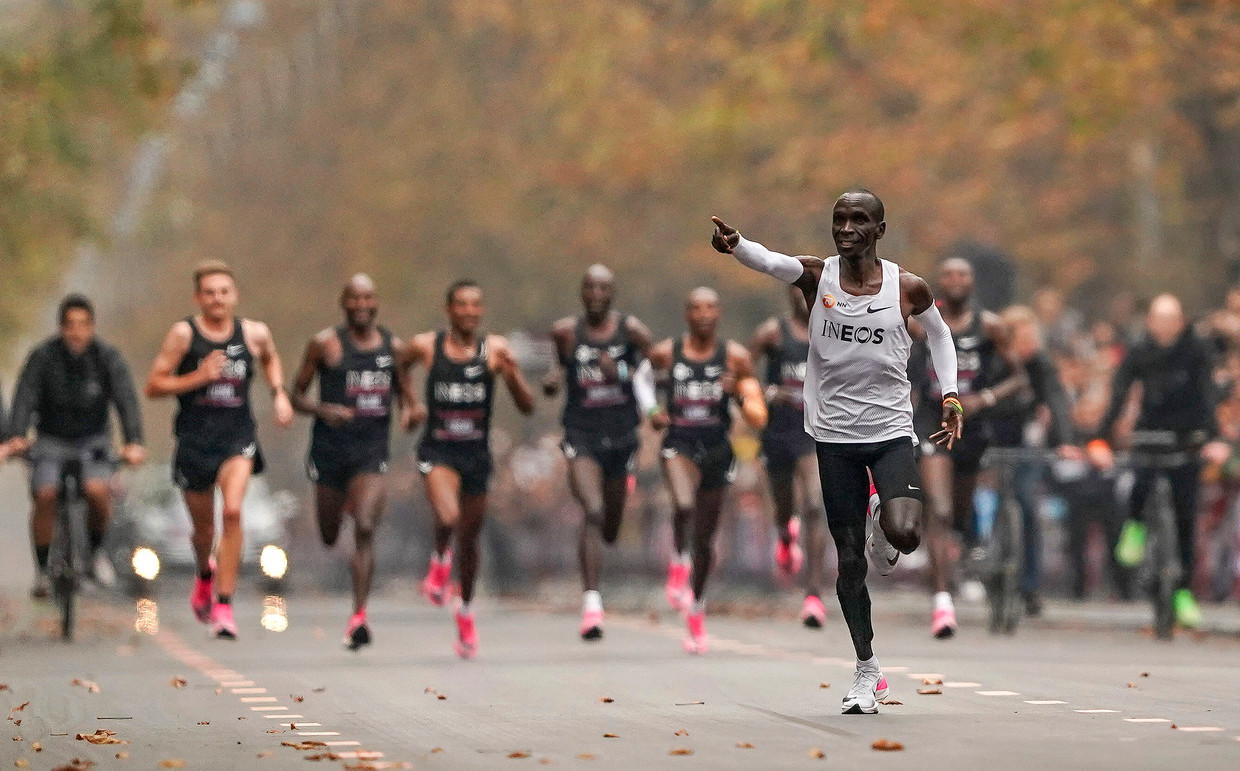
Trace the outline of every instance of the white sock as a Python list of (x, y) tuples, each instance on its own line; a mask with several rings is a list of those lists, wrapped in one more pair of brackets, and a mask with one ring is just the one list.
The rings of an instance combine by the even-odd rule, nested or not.
[(583, 595), (583, 612), (602, 612), (603, 608), (601, 598), (601, 594), (596, 590), (586, 590)]
[(705, 607), (704, 600), (699, 599), (695, 599), (692, 603), (690, 611), (693, 614), (703, 614)]
[(468, 616), (472, 615), (472, 610), (469, 602), (461, 602), (458, 606), (457, 610), (458, 614), (464, 616)]
[(952, 598), (949, 592), (945, 591), (934, 593), (933, 601), (935, 610), (944, 609), (954, 609)]
[(858, 659), (857, 662), (857, 668), (860, 670), (881, 670), (876, 654), (873, 654), (870, 659), (865, 661)]
[(439, 564), (450, 564), (451, 559), (451, 555), (450, 551), (446, 550), (442, 553), (435, 553), (433, 556), (434, 561)]
[(680, 563), (686, 566), (691, 565), (691, 553), (687, 551), (683, 551), (678, 554), (678, 559)]

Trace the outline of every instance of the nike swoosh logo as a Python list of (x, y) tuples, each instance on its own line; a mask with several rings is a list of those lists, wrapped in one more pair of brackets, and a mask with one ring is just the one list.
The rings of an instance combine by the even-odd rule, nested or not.
[(879, 308), (875, 308), (871, 305), (872, 306), (867, 307), (867, 313), (871, 314), (885, 310), (890, 308), (894, 306), (886, 306)]
[(909, 485), (909, 490), (918, 491), (920, 491), (920, 488), (912, 485)]

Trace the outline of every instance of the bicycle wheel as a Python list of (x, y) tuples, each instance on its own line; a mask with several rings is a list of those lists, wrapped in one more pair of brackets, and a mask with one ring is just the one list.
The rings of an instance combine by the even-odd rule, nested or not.
[(1156, 531), (1147, 558), (1152, 574), (1151, 598), (1154, 612), (1154, 633), (1158, 639), (1172, 639), (1175, 622), (1173, 600), (1173, 595), (1179, 580), (1179, 564), (1177, 550), (1174, 519), (1165, 482), (1160, 480), (1155, 504), (1153, 521)]
[(1023, 563), (1023, 529), (1022, 512), (1016, 500), (1010, 497), (1005, 506), (1004, 524), (1007, 531), (1006, 546), (1003, 567), (1005, 577), (1004, 584), (1004, 611), (1002, 631), (1010, 636), (1016, 632), (1023, 610), (1020, 586)]
[[(56, 536), (53, 544), (51, 572), (54, 595), (61, 619), (61, 637), (70, 641), (73, 637), (75, 616), (75, 579), (73, 561), (71, 528), (67, 527), (67, 517), (61, 515), (58, 520)], [(61, 508), (65, 508), (66, 504), (62, 501)]]

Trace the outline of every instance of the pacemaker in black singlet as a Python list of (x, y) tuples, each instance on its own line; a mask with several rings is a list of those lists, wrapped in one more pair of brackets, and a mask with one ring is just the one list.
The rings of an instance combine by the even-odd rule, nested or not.
[(766, 384), (780, 386), (787, 392), (795, 395), (795, 403), (773, 402), (768, 405), (769, 421), (762, 435), (763, 456), (769, 469), (793, 469), (799, 458), (815, 453), (815, 444), (804, 428), (803, 391), (810, 343), (798, 339), (793, 333), (787, 320), (782, 317), (779, 321), (780, 339), (778, 347), (766, 350)]
[(492, 467), (489, 449), (489, 430), (493, 404), (494, 376), (489, 367), (485, 334), (481, 335), (477, 353), (466, 362), (456, 362), (445, 355), (444, 344), (447, 333), (441, 330), (435, 337), (432, 362), (426, 378), (427, 423), (418, 451), (419, 468), (426, 475), (436, 464), (451, 467), (460, 473), (463, 493), (474, 495), (485, 494)]
[[(600, 466), (606, 479), (628, 476), (632, 456), (639, 445), (636, 430), (640, 422), (632, 384), (632, 377), (642, 357), (639, 349), (629, 340), (627, 328), (628, 316), (620, 315), (615, 333), (605, 340), (597, 341), (589, 338), (584, 319), (578, 318), (574, 331), (572, 350), (567, 357), (560, 353), (560, 364), (565, 368), (566, 384), (566, 399), (563, 415), (565, 434), (563, 450), (570, 460), (581, 455), (591, 456)], [(607, 382), (598, 362), (604, 351), (616, 361), (619, 379), (614, 382)]]
[(254, 474), (261, 473), (265, 465), (257, 439), (250, 399), (250, 388), (255, 360), (244, 339), (242, 318), (235, 318), (233, 333), (226, 341), (216, 342), (203, 335), (192, 317), (186, 317), (192, 331), (190, 347), (177, 366), (175, 373), (179, 376), (195, 372), (202, 360), (216, 350), (223, 350), (227, 358), (219, 377), (201, 388), (178, 395), (179, 408), (173, 425), (177, 446), (174, 461), (174, 479), (179, 486), (190, 491), (206, 491), (215, 485), (220, 466), (231, 457), (242, 456), (253, 458)]
[(689, 360), (684, 356), (683, 339), (678, 337), (673, 344), (672, 364), (668, 380), (664, 385), (669, 423), (662, 450), (665, 458), (681, 455), (693, 461), (701, 472), (700, 489), (716, 489), (730, 483), (734, 477), (734, 456), (729, 437), (732, 419), (729, 409), (731, 398), (724, 390), (722, 380), (727, 371), (726, 343), (719, 343), (711, 357), (703, 362)]
[(343, 405), (354, 410), (354, 420), (335, 428), (318, 418), (314, 419), (307, 472), (312, 481), (334, 489), (345, 490), (350, 479), (360, 474), (386, 473), (389, 454), (389, 439), (393, 385), (396, 381), (396, 365), (391, 333), (383, 327), (378, 328), (381, 340), (377, 347), (365, 350), (356, 348), (344, 325), (335, 329), (342, 353), (340, 362), (332, 366), (320, 361), (318, 368), (320, 402)]
[[(971, 324), (963, 333), (952, 333), (957, 358), (958, 380), (958, 393), (962, 396), (980, 392), (993, 383), (1005, 366), (983, 324), (983, 310), (974, 306)], [(924, 455), (948, 451), (945, 446), (935, 444), (929, 437), (941, 429), (942, 413), (942, 391), (934, 368), (923, 343), (919, 347), (925, 369), (914, 419), (920, 449)], [(981, 457), (989, 443), (989, 425), (983, 416), (966, 422), (963, 436), (954, 443), (951, 452), (957, 472), (967, 474), (976, 473), (980, 466)]]

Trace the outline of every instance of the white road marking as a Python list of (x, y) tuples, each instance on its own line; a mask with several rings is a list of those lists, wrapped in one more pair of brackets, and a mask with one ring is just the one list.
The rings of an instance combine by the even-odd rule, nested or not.
[(249, 708), (252, 711), (285, 711), (289, 709), (287, 706), (275, 706), (269, 705), (267, 706), (253, 706)]
[(1017, 692), (1006, 690), (980, 690), (975, 692), (976, 694), (984, 696), (996, 697), (1003, 696), (1016, 696), (1021, 695)]
[(342, 741), (329, 741), (324, 743), (330, 747), (345, 746), (360, 746), (361, 742), (353, 740), (344, 740)]
[(271, 714), (262, 716), (268, 719), (285, 719), (302, 718), (303, 716), (299, 714)]
[(1224, 730), (1222, 727), (1212, 726), (1180, 726), (1177, 730), (1184, 732), (1220, 732)]
[(1083, 714), (1104, 714), (1119, 713), (1121, 710), (1107, 709), (1074, 709), (1075, 712)]
[[(370, 760), (371, 759), (378, 759), (385, 756), (382, 752), (363, 750), (357, 751), (349, 751), (337, 753), (341, 758)], [(332, 745), (334, 742), (327, 742), (328, 745)]]
[(259, 687), (253, 687), (249, 688), (233, 688), (229, 690), (233, 694), (259, 694), (266, 693), (267, 689)]
[(248, 680), (236, 680), (232, 681), (226, 681), (218, 683), (222, 687), (246, 687), (254, 685), (254, 681)]
[(249, 697), (243, 697), (239, 700), (244, 703), (274, 702), (278, 700), (277, 697), (271, 696), (253, 696)]
[(1167, 723), (1172, 722), (1168, 719), (1162, 718), (1123, 718), (1124, 721), (1132, 723)]
[(983, 684), (975, 682), (957, 682), (954, 681), (950, 682), (944, 682), (942, 686), (949, 688), (980, 688)]
[(281, 723), (280, 726), (291, 727), (298, 725), (308, 727), (321, 727), (323, 724), (315, 722), (309, 722), (295, 723), (289, 722), (291, 723)]
[(1062, 705), (1067, 703), (1066, 701), (1058, 700), (1026, 700), (1024, 703), (1034, 705)]
[(297, 736), (339, 736), (340, 732), (330, 731), (297, 731)]

